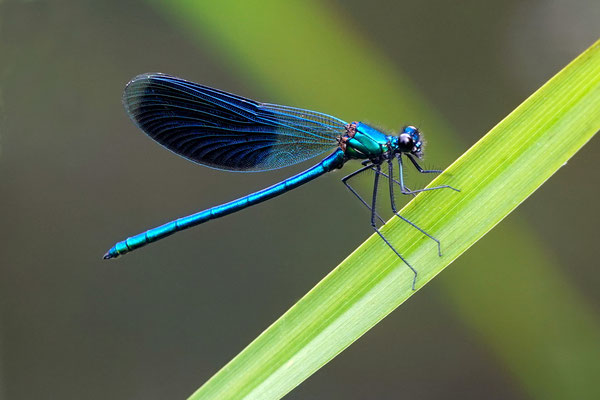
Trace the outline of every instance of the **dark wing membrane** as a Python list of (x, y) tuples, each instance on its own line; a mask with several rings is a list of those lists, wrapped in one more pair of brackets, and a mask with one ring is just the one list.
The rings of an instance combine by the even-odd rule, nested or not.
[(271, 104), (261, 103), (232, 94), (162, 74), (144, 74), (135, 78), (126, 86), (123, 99), (126, 110), (134, 122), (153, 139), (168, 149), (187, 159), (214, 168), (237, 171), (261, 171), (279, 168), (298, 163), (328, 151), (337, 144), (336, 137), (345, 134), (345, 122), (333, 117), (312, 111)]

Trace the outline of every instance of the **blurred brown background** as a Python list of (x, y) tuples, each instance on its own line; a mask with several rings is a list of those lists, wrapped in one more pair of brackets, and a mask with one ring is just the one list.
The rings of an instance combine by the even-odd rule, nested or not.
[[(222, 2), (202, 2), (202, 21), (185, 23), (167, 9), (183, 2), (0, 1), (0, 301), (0, 399), (185, 399), (313, 286), (370, 234), (367, 215), (333, 174), (282, 197), (227, 218), (194, 229), (110, 263), (100, 257), (117, 240), (175, 218), (262, 188), (311, 164), (260, 174), (233, 174), (196, 166), (160, 148), (134, 127), (123, 110), (120, 99), (124, 83), (141, 72), (161, 71), (264, 101), (320, 110), (347, 120), (371, 120), (397, 130), (401, 123), (415, 123), (425, 130), (431, 151), (426, 164), (444, 168), (551, 76), (599, 38), (600, 2), (541, 0), (518, 1), (369, 1), (296, 2), (337, 27), (317, 42), (294, 36), (293, 26), (323, 23), (280, 12), (271, 2), (238, 3), (249, 11), (230, 16)], [(600, 347), (600, 272), (597, 259), (598, 142), (596, 138), (513, 214), (417, 295), (286, 397), (293, 399), (336, 399), (459, 398), (463, 399), (598, 398), (598, 385), (576, 371), (600, 372), (600, 367), (577, 352), (595, 354), (600, 348), (574, 349), (581, 338)], [(354, 96), (354, 83), (385, 78), (390, 70), (407, 81), (404, 96), (417, 92), (421, 106), (413, 115), (361, 113), (379, 94)], [(527, 270), (543, 271), (528, 286), (534, 294), (548, 286), (545, 275), (561, 281), (564, 289), (536, 298), (551, 318), (537, 322), (538, 305), (519, 324), (506, 318), (530, 306), (526, 291), (512, 290)], [(338, 54), (339, 64), (314, 64), (312, 49), (343, 40), (373, 53)], [(256, 23), (270, 43), (249, 40), (237, 49), (223, 33)], [(363, 76), (353, 72), (354, 58), (373, 57), (385, 67)], [(275, 52), (263, 59), (262, 47), (293, 46), (299, 56), (292, 66)], [(328, 81), (338, 70), (349, 76), (346, 90), (328, 90)], [(269, 33), (268, 20), (284, 20), (290, 31)], [(310, 80), (295, 72), (304, 70), (303, 61), (320, 72)], [(504, 295), (482, 300), (494, 285), (506, 289)], [(442, 122), (448, 131), (431, 131), (430, 117)], [(488, 269), (488, 262), (504, 257), (504, 269)], [(580, 314), (583, 328), (560, 316)], [(530, 346), (545, 352), (527, 357)], [(527, 239), (514, 241), (514, 230)], [(565, 376), (563, 371), (575, 371), (573, 380)], [(357, 218), (345, 218), (349, 209)]]

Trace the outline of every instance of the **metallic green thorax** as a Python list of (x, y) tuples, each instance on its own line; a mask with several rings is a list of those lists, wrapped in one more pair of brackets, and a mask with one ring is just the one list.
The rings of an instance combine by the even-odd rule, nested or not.
[(385, 134), (375, 128), (361, 122), (349, 124), (349, 131), (343, 141), (345, 145), (345, 154), (347, 159), (374, 159), (378, 158), (390, 150), (389, 145), (393, 138)]

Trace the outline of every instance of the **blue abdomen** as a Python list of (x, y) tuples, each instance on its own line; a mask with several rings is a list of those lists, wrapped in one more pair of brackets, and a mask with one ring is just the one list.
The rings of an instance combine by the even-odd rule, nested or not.
[(115, 258), (150, 243), (171, 235), (177, 232), (238, 211), (277, 196), (302, 185), (316, 178), (325, 173), (342, 167), (344, 160), (344, 153), (341, 149), (337, 149), (318, 164), (309, 169), (272, 186), (241, 198), (200, 212), (189, 216), (183, 217), (129, 238), (116, 244), (105, 254), (104, 259)]

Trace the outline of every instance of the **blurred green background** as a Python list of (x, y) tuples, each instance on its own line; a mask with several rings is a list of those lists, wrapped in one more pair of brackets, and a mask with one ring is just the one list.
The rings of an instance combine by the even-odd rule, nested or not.
[[(599, 36), (600, 3), (591, 0), (467, 1), (292, 1), (204, 2), (182, 1), (5, 1), (0, 1), (0, 273), (0, 398), (5, 399), (185, 399), (313, 286), (370, 234), (368, 215), (339, 182), (346, 169), (262, 205), (178, 235), (111, 263), (100, 257), (117, 240), (177, 217), (226, 201), (276, 182), (312, 164), (259, 174), (235, 174), (199, 167), (163, 150), (132, 125), (120, 102), (123, 85), (138, 73), (160, 71), (264, 101), (318, 110), (349, 120), (370, 121), (394, 131), (407, 122), (421, 126), (428, 138), (427, 166), (444, 167)], [(287, 396), (292, 399), (486, 398), (491, 399), (600, 398), (597, 378), (600, 373), (600, 276), (597, 258), (598, 140), (593, 141), (507, 219), (423, 290)]]

